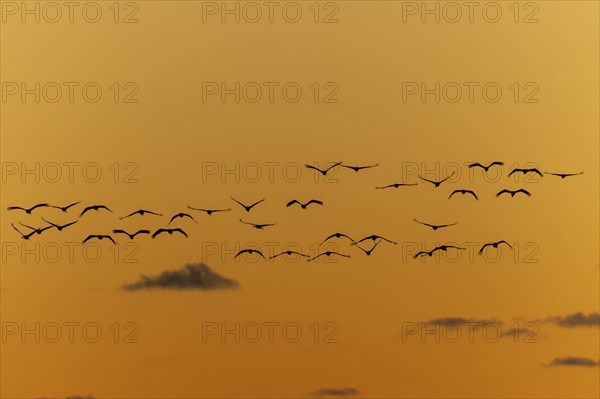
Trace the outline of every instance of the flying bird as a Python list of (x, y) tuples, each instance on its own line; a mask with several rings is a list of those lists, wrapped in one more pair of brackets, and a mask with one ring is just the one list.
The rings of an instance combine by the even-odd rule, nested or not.
[(432, 183), (436, 188), (440, 186), (440, 184), (454, 176), (454, 171), (452, 174), (443, 179), (439, 181), (435, 181), (424, 178), (419, 175), (419, 179), (420, 178), (425, 181)]
[(42, 203), (34, 205), (30, 208), (25, 208), (18, 206), (11, 206), (7, 207), (8, 212), (9, 211), (16, 210), (20, 210), (24, 211), (28, 214), (31, 214), (32, 211), (40, 207), (47, 207), (51, 206), (47, 203)]
[(304, 257), (309, 257), (309, 255), (306, 255), (292, 250), (288, 250), (283, 252), (282, 252), (273, 256), (269, 257), (269, 259), (273, 259), (278, 257), (282, 255), (290, 255), (295, 254)]
[(526, 194), (527, 196), (531, 196), (532, 194), (528, 191), (524, 189), (520, 189), (512, 191), (507, 189), (504, 189), (502, 190), (496, 194), (496, 197), (498, 197), (504, 193), (509, 193), (513, 198), (517, 193), (521, 193), (519, 192)]
[(430, 257), (434, 254), (433, 253), (439, 250), (446, 251), (451, 248), (457, 249), (460, 250), (465, 250), (465, 248), (463, 248), (451, 245), (442, 245), (437, 247), (436, 247), (430, 251), (421, 251), (417, 253), (412, 257), (415, 259), (422, 255), (426, 255)]
[(367, 240), (370, 239), (374, 242), (378, 239), (386, 241), (395, 245), (397, 245), (397, 242), (392, 241), (384, 237), (377, 235), (372, 235), (365, 237), (358, 241), (352, 243), (351, 245), (355, 245), (359, 243)]
[(177, 218), (182, 218), (187, 217), (194, 221), (196, 223), (198, 222), (190, 215), (186, 213), (181, 212), (173, 216), (170, 220), (168, 224), (169, 224), (172, 222)]
[(453, 195), (459, 193), (464, 195), (465, 194), (471, 194), (477, 201), (478, 199), (478, 198), (474, 191), (470, 190), (460, 189), (453, 191), (448, 198), (450, 199)]
[(84, 209), (79, 216), (80, 217), (81, 217), (87, 212), (92, 210), (95, 211), (99, 211), (100, 209), (104, 209), (112, 213), (112, 212), (107, 206), (103, 205), (92, 205), (94, 206), (89, 206), (85, 208)]
[(58, 231), (62, 231), (65, 228), (74, 224), (78, 222), (77, 220), (63, 225), (59, 225), (49, 221), (42, 217), (42, 220), (51, 225), (50, 227), (55, 227)]
[(499, 245), (503, 243), (507, 245), (512, 249), (512, 246), (507, 242), (503, 240), (501, 240), (501, 241), (489, 243), (484, 244), (481, 248), (478, 253), (481, 255), (486, 247), (491, 246), (494, 248), (498, 248)]
[(520, 172), (524, 174), (531, 173), (535, 173), (539, 175), (541, 177), (543, 177), (543, 174), (536, 168), (525, 168), (527, 169), (519, 168), (515, 168), (510, 172), (508, 176), (510, 177), (511, 175), (515, 173)]
[(583, 174), (584, 172), (582, 171), (578, 173), (559, 173), (543, 172), (547, 174), (557, 176), (562, 178), (560, 179), (566, 179), (564, 178), (569, 177)]
[[(38, 229), (30, 228), (33, 229), (30, 233), (26, 234), (24, 234), (19, 230), (16, 227), (12, 222), (11, 225), (20, 235), (21, 235), (24, 240), (28, 240), (32, 235), (36, 234), (40, 234), (38, 231)], [(29, 226), (24, 226), (27, 227)]]
[(185, 236), (187, 239), (188, 237), (188, 235), (180, 228), (176, 228), (172, 229), (168, 228), (163, 228), (156, 230), (152, 235), (152, 237), (153, 239), (162, 233), (167, 233), (171, 236), (174, 232), (178, 232)]
[(83, 241), (84, 244), (91, 239), (95, 238), (99, 240), (107, 239), (111, 241), (116, 245), (116, 243), (113, 238), (109, 235), (88, 235)]
[(254, 249), (242, 249), (244, 250), (240, 250), (235, 256), (234, 259), (236, 259), (241, 255), (245, 253), (251, 254), (256, 253), (260, 255), (264, 260), (265, 258), (261, 251)]
[(138, 234), (149, 234), (152, 233), (148, 230), (139, 230), (136, 232), (132, 234), (129, 233), (124, 230), (118, 229), (116, 229), (112, 231), (115, 234), (123, 234), (127, 235), (132, 241)]
[(340, 164), (339, 166), (350, 169), (355, 170), (353, 171), (357, 172), (361, 170), (375, 167), (379, 166), (379, 162), (375, 164), (366, 166), (352, 166)]
[(312, 204), (313, 203), (321, 205), (323, 205), (323, 202), (319, 200), (313, 199), (305, 203), (304, 204), (295, 199), (286, 204), (287, 207), (289, 207), (294, 204), (299, 204), (302, 209), (306, 209), (308, 205)]
[(257, 224), (243, 221), (240, 217), (240, 222), (250, 225), (255, 228), (258, 229), (262, 230), (263, 229), (266, 227), (274, 226), (276, 224)]
[(144, 216), (144, 214), (150, 214), (158, 216), (164, 216), (161, 214), (150, 211), (142, 209), (140, 209), (127, 215), (118, 219), (122, 220), (129, 217), (139, 214), (140, 216)]
[(241, 206), (247, 211), (245, 212), (250, 212), (251, 209), (255, 206), (264, 201), (265, 201), (265, 198), (254, 203), (248, 206), (244, 204), (232, 197), (230, 198), (233, 200)]
[(80, 203), (82, 201), (79, 201), (75, 202), (63, 207), (57, 206), (55, 206), (51, 205), (51, 207), (58, 209), (59, 209), (63, 212), (67, 212), (70, 208)]
[(370, 256), (372, 252), (381, 242), (381, 240), (379, 240), (373, 245), (371, 249), (367, 250), (358, 245), (355, 246), (360, 249), (368, 256)]
[(49, 229), (53, 227), (54, 226), (49, 225), (44, 227), (36, 228), (33, 227), (25, 224), (21, 222), (19, 222), (19, 224), (27, 228), (36, 232), (36, 234), (40, 234), (44, 231)]
[(212, 214), (212, 213), (221, 212), (231, 211), (231, 208), (225, 209), (208, 209), (198, 208), (194, 208), (189, 205), (187, 207), (190, 209), (198, 211), (202, 211), (207, 213), (210, 217)]
[(493, 162), (492, 162), (486, 166), (481, 164), (482, 163), (473, 163), (468, 165), (469, 168), (479, 167), (485, 170), (486, 173), (489, 169), (491, 167), (495, 165), (499, 165), (500, 166), (504, 165), (504, 163), (499, 161), (495, 161)]
[(332, 255), (342, 256), (343, 257), (349, 258), (351, 256), (349, 255), (342, 254), (334, 251), (327, 251), (307, 260), (307, 262), (308, 262), (312, 261), (322, 256), (326, 256), (328, 257)]
[(355, 242), (352, 238), (345, 234), (341, 233), (337, 232), (339, 233), (335, 233), (325, 238), (321, 243), (322, 244), (329, 240), (333, 238), (339, 238), (343, 237), (348, 239), (349, 240), (353, 243)]
[(391, 184), (384, 186), (375, 187), (375, 189), (376, 189), (397, 188), (405, 186), (415, 186), (418, 184), (416, 183), (395, 183)]
[(440, 228), (442, 228), (456, 225), (459, 222), (457, 222), (450, 224), (435, 225), (422, 222), (419, 221), (415, 218), (413, 218), (414, 221), (421, 224), (432, 228), (434, 231)]
[(337, 166), (343, 165), (342, 164), (342, 162), (337, 162), (323, 170), (317, 167), (307, 164), (305, 164), (305, 167), (311, 169), (313, 169), (319, 172), (324, 176), (332, 169)]

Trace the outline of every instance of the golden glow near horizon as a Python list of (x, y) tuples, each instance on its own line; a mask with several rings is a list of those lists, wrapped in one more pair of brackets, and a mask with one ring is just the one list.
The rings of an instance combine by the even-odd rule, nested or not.
[[(0, 394), (1, 398), (79, 397), (110, 398), (264, 398), (343, 397), (387, 398), (552, 397), (589, 398), (599, 396), (599, 270), (599, 4), (591, 1), (412, 2), (299, 1), (295, 2), (132, 1), (40, 2), (0, 1), (1, 254), (0, 283)], [(345, 237), (322, 240), (339, 231), (356, 241), (377, 234), (355, 245)], [(322, 169), (341, 162), (324, 175), (306, 164)], [(231, 197), (246, 205), (262, 200), (248, 212)], [(156, 213), (125, 217), (142, 208)], [(417, 256), (441, 245), (457, 246)], [(82, 211), (91, 205), (107, 205), (107, 209)], [(543, 174), (514, 172), (535, 167)], [(486, 169), (468, 165), (501, 162)], [(146, 229), (132, 239), (115, 229), (131, 233)], [(527, 192), (496, 195), (503, 189)], [(356, 171), (344, 166), (374, 166)], [(397, 183), (411, 185), (375, 189)], [(570, 177), (551, 175), (584, 172)]]

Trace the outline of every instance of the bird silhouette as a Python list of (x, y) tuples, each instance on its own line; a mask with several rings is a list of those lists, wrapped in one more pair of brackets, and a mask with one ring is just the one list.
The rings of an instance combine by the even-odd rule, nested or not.
[(62, 210), (61, 211), (66, 213), (70, 208), (80, 203), (82, 201), (79, 201), (75, 202), (63, 207), (50, 205), (52, 207), (58, 209)]
[(513, 198), (516, 194), (521, 192), (522, 193), (526, 194), (527, 196), (531, 196), (532, 194), (528, 191), (524, 189), (520, 189), (512, 191), (513, 190), (504, 189), (502, 190), (496, 194), (496, 197), (498, 197), (503, 194), (506, 193), (510, 194)]
[(263, 259), (266, 259), (260, 250), (252, 249), (242, 249), (244, 250), (240, 250), (235, 256), (234, 259), (236, 259), (241, 255), (245, 253), (252, 254), (256, 253), (260, 255)]
[(371, 249), (367, 250), (358, 245), (355, 246), (360, 249), (368, 256), (370, 256), (372, 252), (381, 242), (381, 240), (379, 240), (373, 245)]
[(290, 255), (295, 254), (304, 257), (309, 257), (309, 255), (307, 255), (300, 253), (296, 251), (291, 250), (287, 250), (287, 251), (282, 252), (273, 256), (269, 257), (269, 259), (273, 259), (278, 257), (282, 255)]
[(505, 164), (504, 163), (499, 161), (495, 161), (493, 162), (492, 162), (486, 166), (481, 164), (482, 163), (473, 163), (468, 165), (469, 168), (479, 167), (486, 171), (487, 172), (491, 166), (497, 165), (501, 166)]
[(308, 262), (312, 261), (322, 256), (326, 256), (328, 257), (332, 255), (342, 256), (343, 257), (350, 258), (350, 255), (347, 255), (343, 254), (333, 251), (326, 251), (312, 258), (306, 260)]
[(170, 220), (168, 224), (172, 224), (170, 223), (177, 218), (182, 218), (187, 217), (194, 221), (197, 225), (197, 221), (190, 215), (186, 213), (181, 212), (173, 216)]
[(25, 224), (21, 222), (19, 222), (19, 224), (33, 231), (37, 234), (41, 234), (44, 231), (49, 229), (53, 227), (54, 226), (49, 225), (44, 227), (36, 228), (33, 227)]
[(465, 250), (465, 248), (463, 248), (451, 245), (442, 245), (436, 247), (430, 251), (421, 251), (417, 253), (412, 257), (415, 259), (422, 255), (426, 255), (430, 257), (432, 256), (434, 252), (439, 251), (439, 250), (446, 251), (451, 248), (457, 249), (460, 250)]
[(535, 173), (539, 175), (541, 177), (543, 177), (543, 174), (536, 168), (515, 168), (509, 173), (509, 177), (515, 173), (519, 173), (518, 172), (525, 174), (530, 173)]
[(257, 224), (243, 221), (240, 217), (239, 221), (245, 224), (250, 225), (255, 228), (258, 229), (262, 230), (263, 229), (266, 227), (274, 226), (276, 224)]
[(152, 237), (153, 239), (162, 233), (167, 233), (171, 236), (174, 232), (178, 232), (185, 236), (187, 239), (188, 237), (187, 233), (180, 228), (173, 228), (175, 229), (167, 228), (163, 228), (156, 230), (152, 235)]
[(419, 175), (419, 179), (420, 178), (425, 181), (428, 182), (432, 183), (436, 188), (440, 186), (440, 184), (453, 177), (454, 173), (454, 171), (452, 174), (443, 179), (439, 181), (435, 181), (424, 178), (423, 177)]
[(116, 245), (116, 243), (114, 239), (109, 235), (89, 235), (81, 242), (84, 244), (91, 239), (95, 238), (99, 240), (107, 239), (111, 241)]
[(78, 222), (77, 220), (63, 225), (59, 225), (49, 221), (42, 217), (42, 220), (51, 225), (50, 227), (55, 227), (58, 231), (62, 231), (65, 228), (74, 224)]
[(350, 169), (355, 170), (353, 171), (357, 172), (361, 170), (375, 167), (379, 166), (379, 162), (375, 164), (366, 166), (352, 166), (341, 164), (339, 166)]
[(257, 201), (254, 203), (248, 206), (244, 204), (232, 197), (230, 198), (233, 200), (241, 206), (247, 211), (245, 212), (250, 212), (251, 209), (255, 206), (264, 201), (265, 201), (265, 197), (261, 200)]
[(362, 242), (367, 240), (370, 239), (374, 242), (378, 239), (383, 240), (392, 244), (397, 245), (397, 242), (393, 241), (390, 240), (384, 237), (377, 235), (371, 235), (366, 237), (365, 237), (358, 241), (352, 243), (351, 245), (355, 245)]
[(339, 238), (343, 237), (348, 239), (349, 240), (353, 243), (355, 242), (352, 238), (345, 234), (339, 232), (337, 233), (332, 234), (324, 239), (321, 243), (322, 244), (329, 240), (333, 238)]
[(80, 213), (79, 217), (83, 217), (82, 216), (89, 211), (93, 210), (94, 211), (99, 211), (100, 209), (104, 209), (112, 213), (112, 212), (107, 206), (103, 205), (94, 205), (84, 208), (84, 210)]
[(374, 188), (377, 189), (396, 188), (407, 186), (415, 186), (418, 184), (416, 183), (394, 183), (384, 186), (379, 186)]
[(118, 229), (116, 229), (112, 231), (115, 234), (123, 234), (127, 235), (132, 241), (138, 234), (149, 234), (152, 233), (148, 230), (139, 230), (136, 232), (132, 234), (129, 233), (124, 230)]
[(146, 214), (151, 214), (157, 216), (163, 216), (162, 214), (156, 213), (152, 211), (141, 209), (138, 210), (127, 215), (119, 218), (121, 220), (128, 218), (137, 214), (141, 215), (139, 216), (143, 216)]
[(35, 205), (30, 208), (25, 208), (18, 206), (11, 206), (7, 207), (8, 212), (9, 211), (16, 210), (21, 210), (25, 212), (27, 214), (31, 214), (32, 211), (38, 208), (43, 207), (47, 207), (51, 206), (47, 203), (40, 203)]
[[(29, 228), (33, 230), (30, 233), (26, 234), (22, 233), (12, 222), (11, 225), (21, 236), (24, 240), (29, 240), (29, 238), (35, 234), (41, 234), (40, 229), (36, 229), (25, 225), (22, 225)], [(44, 228), (44, 230), (51, 227), (52, 226), (47, 226), (49, 227)]]
[(453, 195), (459, 193), (464, 195), (465, 194), (471, 194), (477, 201), (478, 199), (478, 198), (474, 191), (470, 190), (461, 189), (457, 189), (452, 192), (448, 198), (450, 199)]
[(306, 209), (308, 205), (312, 204), (313, 203), (321, 205), (323, 205), (323, 202), (319, 200), (313, 199), (305, 203), (304, 204), (295, 199), (286, 204), (287, 207), (289, 207), (294, 204), (299, 204), (302, 209)]
[(434, 231), (439, 229), (442, 228), (456, 225), (459, 222), (457, 222), (450, 224), (435, 225), (422, 222), (419, 221), (415, 218), (413, 218), (414, 221), (421, 224), (432, 228)]
[(332, 169), (337, 166), (343, 165), (342, 164), (342, 162), (336, 162), (327, 168), (322, 170), (322, 169), (319, 168), (308, 164), (305, 164), (305, 167), (311, 169), (315, 170), (319, 172), (324, 176)]
[(480, 249), (478, 253), (481, 255), (486, 247), (490, 246), (494, 248), (498, 248), (499, 245), (503, 243), (507, 245), (512, 249), (512, 246), (507, 242), (503, 240), (495, 242), (493, 242), (484, 244)]
[(201, 211), (207, 213), (210, 217), (212, 214), (213, 213), (222, 212), (231, 211), (231, 208), (225, 209), (211, 209), (195, 208), (188, 205), (187, 207), (190, 209), (197, 211)]
[(569, 177), (583, 174), (584, 172), (582, 171), (578, 173), (558, 173), (544, 172), (544, 173), (555, 176), (561, 177), (561, 179), (566, 179), (564, 178)]

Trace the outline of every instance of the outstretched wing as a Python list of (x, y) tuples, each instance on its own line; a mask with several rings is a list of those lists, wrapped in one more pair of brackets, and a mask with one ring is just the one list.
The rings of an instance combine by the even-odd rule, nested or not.
[(296, 203), (300, 204), (301, 203), (297, 200), (295, 199), (291, 201), (286, 204), (286, 207), (288, 207)]
[(476, 167), (480, 167), (484, 169), (485, 169), (485, 168), (482, 164), (478, 163), (473, 163), (467, 166), (470, 168)]
[(39, 203), (41, 204), (37, 204), (33, 206), (30, 210), (31, 211), (32, 211), (37, 208), (40, 207), (47, 207), (50, 205), (47, 203)]
[(258, 201), (257, 201), (248, 207), (249, 208), (251, 208), (264, 201), (265, 201), (265, 198), (262, 199)]
[(182, 234), (187, 238), (188, 238), (188, 237), (187, 233), (180, 228), (177, 228), (172, 230), (174, 232), (178, 232)]
[(478, 199), (478, 197), (475, 192), (471, 190), (468, 190), (465, 192), (469, 193), (475, 197), (475, 199), (479, 200)]
[(157, 230), (152, 234), (152, 238), (154, 238), (160, 234), (167, 231), (166, 229), (162, 228)]
[(449, 179), (454, 176), (455, 172), (454, 172), (448, 176), (440, 181), (439, 183), (441, 183)]
[(342, 165), (343, 162), (337, 162), (333, 164), (326, 169), (325, 168), (325, 172), (327, 172), (337, 166)]
[(89, 235), (81, 242), (84, 243), (84, 244), (91, 239), (95, 238), (99, 238), (98, 237), (97, 235)]
[(327, 172), (323, 170), (322, 170), (317, 167), (307, 164), (305, 164), (305, 167), (311, 169), (315, 170), (323, 174)]
[(323, 205), (323, 202), (319, 200), (313, 199), (312, 199), (305, 205), (307, 206), (311, 204), (311, 203), (315, 203), (321, 205)]
[(425, 181), (435, 184), (436, 182), (433, 181), (422, 177), (422, 176), (419, 175), (418, 177)]

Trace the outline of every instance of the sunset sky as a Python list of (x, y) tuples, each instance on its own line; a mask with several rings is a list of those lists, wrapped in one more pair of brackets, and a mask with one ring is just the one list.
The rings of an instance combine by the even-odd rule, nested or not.
[[(599, 112), (599, 4), (593, 1), (475, 2), (473, 10), (459, 2), (354, 1), (312, 2), (222, 2), (145, 0), (128, 2), (77, 2), (73, 9), (58, 3), (0, 1), (1, 254), (0, 281), (0, 397), (5, 398), (297, 398), (326, 397), (403, 398), (592, 398), (600, 396)], [(369, 257), (342, 237), (320, 246), (322, 239), (339, 231), (357, 240), (375, 233), (397, 243), (381, 241)], [(111, 231), (168, 228), (182, 228), (188, 235), (137, 235), (134, 240)], [(24, 241), (11, 224), (23, 232), (48, 225), (42, 217), (56, 224), (77, 223), (61, 231), (51, 228)], [(268, 257), (291, 249), (313, 257), (331, 249), (351, 257), (322, 257), (310, 262), (299, 256)], [(324, 177), (304, 164), (325, 168), (335, 162), (353, 166), (379, 165), (356, 172), (338, 165)], [(43, 206), (28, 213), (6, 207), (47, 203), (61, 207), (81, 201), (67, 211)], [(414, 254), (443, 244), (464, 247), (413, 259)], [(285, 207), (290, 200), (321, 200), (323, 205)], [(537, 167), (545, 176), (518, 173), (508, 176), (512, 169)], [(110, 234), (117, 244), (106, 240), (82, 242), (89, 234)], [(267, 259), (235, 254), (245, 248), (260, 249)], [(497, 196), (498, 191), (523, 188), (532, 195)], [(91, 211), (78, 218), (85, 207), (102, 203), (113, 211)], [(486, 172), (467, 164), (503, 161)], [(121, 218), (141, 208), (162, 214)], [(448, 198), (454, 189), (474, 190), (479, 199), (459, 194)], [(503, 240), (506, 244), (477, 253), (483, 244)], [(230, 197), (247, 204), (266, 199), (247, 212)], [(230, 210), (210, 215), (187, 207)], [(274, 224), (260, 231), (240, 222)], [(432, 224), (458, 224), (434, 230), (412, 219)], [(190, 213), (197, 223), (185, 217), (168, 222), (178, 212)], [(374, 189), (394, 183), (418, 184), (399, 188)], [(433, 180), (449, 179), (437, 187), (418, 176)], [(581, 173), (564, 179), (547, 173)], [(374, 243), (368, 239), (358, 245), (368, 251)]]

